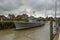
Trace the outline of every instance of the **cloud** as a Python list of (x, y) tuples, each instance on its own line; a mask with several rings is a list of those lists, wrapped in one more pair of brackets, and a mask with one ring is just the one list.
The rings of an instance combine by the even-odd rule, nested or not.
[[(0, 14), (2, 14), (3, 13), (4, 14), (5, 13), (5, 14), (11, 13), (11, 12), (15, 14), (17, 13), (17, 14), (20, 14), (21, 11), (22, 9), (22, 11), (24, 10), (27, 9), (29, 11), (29, 9), (34, 10), (38, 12), (40, 12), (40, 14), (44, 14), (45, 15), (44, 10), (48, 11), (47, 12), (46, 15), (53, 15), (54, 16), (54, 11), (55, 11), (55, 0), (0, 0)], [(57, 0), (57, 11), (60, 11), (60, 0)], [(60, 14), (59, 14), (60, 12), (59, 13), (57, 13), (57, 16), (58, 14), (60, 15)], [(43, 13), (41, 13), (41, 10)], [(52, 13), (51, 13), (52, 12)], [(37, 14), (37, 13), (36, 13)], [(39, 13), (38, 14), (39, 14)]]
[(20, 3), (19, 0), (18, 1), (16, 0), (0, 0), (0, 12), (9, 11), (17, 9), (18, 7), (22, 5), (21, 1)]

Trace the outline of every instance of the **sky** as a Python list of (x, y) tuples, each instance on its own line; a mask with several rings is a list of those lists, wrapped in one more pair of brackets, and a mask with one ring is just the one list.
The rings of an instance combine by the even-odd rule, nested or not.
[(19, 15), (25, 13), (29, 14), (27, 15), (32, 15), (37, 17), (41, 16), (44, 17), (49, 16), (53, 16), (54, 18), (55, 12), (55, 1), (57, 1), (57, 15), (59, 18), (60, 14), (60, 0), (0, 0), (0, 14), (6, 15), (10, 14)]

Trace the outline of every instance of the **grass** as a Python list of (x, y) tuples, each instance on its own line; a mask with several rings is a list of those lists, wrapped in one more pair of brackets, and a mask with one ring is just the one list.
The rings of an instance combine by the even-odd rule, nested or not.
[(59, 38), (59, 26), (58, 29), (57, 28), (56, 32), (57, 33), (53, 40), (58, 40)]
[[(24, 22), (22, 20), (3, 20), (2, 22)], [(1, 22), (1, 21), (0, 22)]]

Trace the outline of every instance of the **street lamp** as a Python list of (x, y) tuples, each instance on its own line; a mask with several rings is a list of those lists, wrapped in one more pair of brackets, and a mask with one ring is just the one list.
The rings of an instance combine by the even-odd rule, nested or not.
[(57, 0), (55, 0), (55, 20), (56, 22), (56, 17), (57, 5)]
[(56, 13), (57, 15), (57, 0), (55, 0), (55, 14), (53, 26), (53, 34), (56, 34), (57, 24)]
[[(56, 28), (57, 26), (56, 17), (57, 5), (57, 0), (55, 0), (55, 14), (54, 21), (55, 19), (54, 24), (52, 19), (51, 17), (50, 24), (50, 40), (53, 40), (53, 36), (54, 38), (53, 34), (56, 34)], [(54, 26), (53, 27), (53, 25), (54, 25)]]

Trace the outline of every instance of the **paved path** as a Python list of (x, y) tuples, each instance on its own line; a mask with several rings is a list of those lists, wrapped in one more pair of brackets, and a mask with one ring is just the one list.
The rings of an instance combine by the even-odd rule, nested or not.
[(60, 32), (59, 34), (59, 40), (60, 40)]
[(49, 22), (48, 22), (44, 24), (47, 24), (41, 27), (38, 27), (27, 29), (15, 31), (15, 29), (2, 30), (0, 32), (0, 40), (50, 40), (50, 31)]
[(60, 40), (60, 27), (59, 29), (59, 40)]

